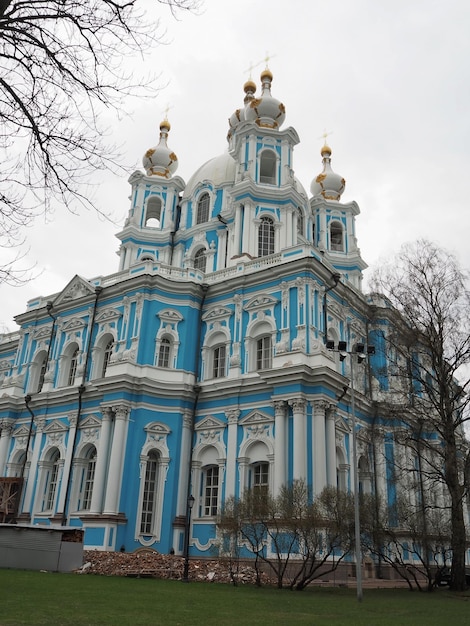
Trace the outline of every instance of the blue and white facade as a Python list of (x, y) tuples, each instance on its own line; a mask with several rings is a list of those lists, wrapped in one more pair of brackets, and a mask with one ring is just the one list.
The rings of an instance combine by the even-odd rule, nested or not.
[[(288, 481), (305, 478), (315, 496), (328, 484), (351, 490), (354, 476), (351, 447), (351, 359), (340, 360), (338, 353), (326, 349), (326, 339), (345, 342), (349, 351), (357, 344), (380, 343), (381, 331), (374, 328), (372, 310), (360, 286), (365, 265), (357, 245), (355, 221), (360, 209), (354, 201), (342, 201), (346, 181), (331, 169), (331, 149), (325, 144), (309, 194), (295, 176), (294, 149), (300, 140), (294, 128), (284, 127), (285, 107), (271, 93), (272, 73), (262, 72), (260, 96), (253, 81), (246, 82), (244, 104), (229, 118), (228, 151), (201, 166), (187, 183), (175, 174), (179, 162), (168, 145), (170, 126), (166, 119), (160, 126), (160, 142), (143, 156), (144, 169), (130, 175), (131, 203), (128, 217), (118, 236), (121, 242), (119, 268), (115, 274), (87, 280), (75, 275), (61, 292), (29, 302), (27, 311), (15, 317), (20, 330), (0, 337), (0, 476), (25, 478), (17, 519), (35, 524), (65, 524), (84, 528), (86, 548), (132, 551), (145, 545), (163, 553), (183, 551), (188, 494), (195, 497), (189, 541), (191, 554), (212, 556), (217, 539), (216, 516), (225, 498), (259, 486), (276, 493)], [(373, 401), (386, 399), (388, 386), (384, 353), (377, 344), (376, 355), (354, 369), (355, 407), (360, 428), (378, 419)], [(358, 468), (361, 490), (380, 490), (389, 499), (387, 480), (393, 455), (393, 437), (384, 429), (373, 472), (368, 442), (358, 434)]]

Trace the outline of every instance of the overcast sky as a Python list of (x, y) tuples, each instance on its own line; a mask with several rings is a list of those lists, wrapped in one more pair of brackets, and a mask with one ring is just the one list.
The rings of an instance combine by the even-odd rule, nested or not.
[[(363, 258), (372, 268), (382, 256), (396, 253), (403, 242), (425, 237), (456, 253), (462, 265), (470, 269), (468, 193), (470, 174), (470, 4), (467, 0), (332, 0), (321, 2), (294, 0), (282, 3), (271, 0), (205, 0), (200, 15), (182, 14), (177, 22), (160, 4), (144, 0), (145, 5), (161, 15), (168, 42), (135, 63), (161, 69), (160, 83), (166, 86), (155, 100), (129, 103), (130, 116), (121, 120), (109, 118), (117, 139), (124, 144), (130, 174), (141, 167), (143, 153), (158, 142), (158, 128), (168, 104), (171, 129), (168, 143), (180, 159), (178, 173), (186, 182), (199, 165), (225, 151), (229, 115), (243, 104), (243, 84), (251, 75), (258, 86), (267, 53), (273, 77), (272, 94), (287, 107), (284, 127), (293, 126), (301, 138), (294, 154), (294, 171), (308, 192), (313, 178), (321, 171), (322, 134), (328, 130), (333, 169), (347, 180), (343, 201), (357, 200), (362, 213), (356, 218), (358, 240)], [(0, 286), (0, 330), (16, 329), (13, 316), (25, 310), (29, 298), (59, 292), (75, 274), (90, 278), (118, 270), (118, 240), (113, 237), (123, 223), (129, 207), (129, 178), (103, 174), (96, 199), (103, 211), (112, 213), (116, 224), (104, 221), (91, 212), (73, 216), (60, 206), (49, 220), (37, 220), (26, 232), (28, 251), (23, 263), (36, 264), (36, 278), (22, 287)]]

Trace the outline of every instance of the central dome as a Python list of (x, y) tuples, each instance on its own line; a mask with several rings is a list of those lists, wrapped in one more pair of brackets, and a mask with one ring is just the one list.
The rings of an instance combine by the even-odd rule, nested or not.
[(236, 165), (235, 161), (230, 154), (227, 152), (209, 160), (196, 170), (187, 183), (183, 196), (185, 198), (190, 197), (199, 185), (203, 182), (211, 182), (215, 187), (219, 187), (225, 184), (234, 183), (236, 171)]

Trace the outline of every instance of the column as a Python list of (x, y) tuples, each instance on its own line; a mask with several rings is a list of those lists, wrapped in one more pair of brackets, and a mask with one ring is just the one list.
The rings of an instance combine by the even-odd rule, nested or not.
[(232, 409), (225, 412), (228, 422), (227, 445), (226, 470), (225, 473), (225, 498), (235, 495), (236, 489), (236, 461), (238, 449), (237, 435), (238, 425), (238, 418), (240, 414), (240, 409)]
[(327, 484), (326, 469), (326, 438), (325, 411), (326, 403), (323, 401), (315, 401), (313, 404), (314, 411), (313, 420), (313, 442), (314, 464), (314, 491), (316, 495), (320, 494)]
[(278, 496), (281, 488), (287, 481), (286, 470), (286, 458), (287, 454), (286, 443), (286, 401), (274, 401), (275, 418), (274, 449), (274, 495)]
[[(75, 437), (77, 426), (78, 418), (77, 414), (69, 417), (70, 426), (67, 440), (67, 444), (63, 470), (59, 496), (56, 510), (61, 513), (65, 511), (66, 502), (65, 502), (67, 487), (72, 469), (71, 465), (74, 451)], [(69, 511), (70, 509), (70, 503), (69, 505)]]
[(115, 424), (111, 447), (111, 451), (104, 509), (103, 513), (108, 514), (118, 514), (119, 497), (123, 468), (125, 439), (127, 431), (129, 408), (123, 404), (113, 408), (115, 419)]
[(35, 420), (36, 430), (34, 438), (33, 450), (30, 467), (28, 475), (27, 484), (23, 504), (22, 512), (28, 513), (32, 513), (32, 498), (33, 492), (38, 475), (38, 464), (42, 441), (42, 433), (46, 423), (45, 418), (40, 418)]
[(293, 412), (293, 479), (306, 480), (307, 476), (306, 467), (306, 413), (305, 415), (306, 404), (305, 400), (301, 398), (289, 400), (289, 404), (292, 408)]
[(179, 475), (176, 516), (185, 516), (187, 508), (188, 488), (189, 467), (190, 455), (190, 450), (192, 443), (192, 412), (188, 410), (183, 412), (182, 423), (182, 432), (181, 447), (179, 467)]
[[(11, 435), (13, 427), (14, 421), (13, 419), (2, 419), (1, 422), (0, 451), (0, 476), (5, 476), (6, 474), (5, 467), (7, 462), (8, 456), (11, 440)], [(27, 454), (27, 451), (24, 452)]]
[(90, 509), (90, 513), (98, 514), (102, 512), (104, 490), (105, 486), (106, 471), (108, 463), (110, 437), (113, 414), (111, 408), (107, 407), (102, 409), (102, 417), (96, 461), (92, 495)]
[(328, 486), (337, 487), (336, 462), (336, 444), (335, 421), (335, 409), (334, 405), (330, 405), (326, 414), (326, 447), (327, 469), (327, 482)]

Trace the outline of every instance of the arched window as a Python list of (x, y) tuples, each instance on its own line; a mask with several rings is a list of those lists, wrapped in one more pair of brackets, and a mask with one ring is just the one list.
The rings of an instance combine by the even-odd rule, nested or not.
[(203, 468), (203, 482), (202, 489), (203, 497), (202, 516), (217, 516), (218, 508), (219, 482), (219, 467), (214, 465)]
[(159, 466), (159, 456), (157, 452), (153, 450), (149, 452), (146, 462), (145, 473), (145, 477), (142, 495), (140, 529), (140, 534), (149, 535), (153, 534), (153, 530), (155, 522), (155, 517), (157, 497), (158, 472)]
[(303, 236), (304, 234), (304, 215), (302, 210), (299, 206), (297, 209), (297, 233)]
[(342, 224), (336, 221), (332, 221), (330, 225), (330, 249), (333, 251), (344, 251), (343, 230)]
[(261, 153), (260, 160), (260, 183), (269, 184), (276, 184), (276, 161), (277, 161), (275, 153), (271, 150), (265, 150)]
[(81, 496), (79, 500), (79, 510), (89, 510), (91, 507), (91, 502), (95, 475), (96, 459), (97, 454), (96, 449), (93, 445), (87, 452), (85, 459), (86, 459), (84, 469), (83, 467), (82, 483)]
[(194, 257), (194, 269), (204, 272), (206, 271), (206, 259), (205, 250), (201, 247), (196, 253)]
[(43, 502), (42, 511), (53, 511), (54, 509), (58, 483), (60, 464), (60, 455), (59, 450), (55, 449), (50, 453), (49, 458), (45, 463), (43, 469), (46, 474), (45, 479), (44, 499)]
[(101, 377), (105, 377), (105, 375), (113, 353), (114, 339), (109, 339), (104, 349), (103, 358), (103, 362), (102, 366)]
[(162, 206), (162, 202), (160, 198), (156, 196), (151, 196), (147, 203), (145, 219), (145, 227), (160, 227), (161, 213)]
[(264, 336), (257, 339), (256, 344), (256, 370), (262, 370), (271, 368), (272, 360), (272, 345), (270, 336)]
[(274, 253), (274, 223), (272, 219), (268, 217), (262, 217), (261, 222), (259, 227), (258, 238), (258, 256), (260, 257), (272, 254)]
[(170, 363), (171, 343), (170, 339), (166, 337), (161, 339), (159, 350), (158, 353), (157, 366), (160, 367), (166, 368), (170, 367)]
[(66, 383), (66, 385), (70, 386), (74, 384), (77, 371), (79, 350), (78, 345), (71, 352), (68, 368)]
[(48, 364), (47, 359), (47, 352), (44, 350), (38, 353), (31, 364), (28, 385), (28, 393), (40, 393), (43, 387)]
[(226, 345), (221, 345), (214, 348), (213, 353), (213, 368), (212, 373), (214, 378), (226, 377)]
[(209, 219), (210, 197), (208, 193), (203, 193), (200, 197), (198, 201), (197, 208), (197, 224), (206, 223)]

